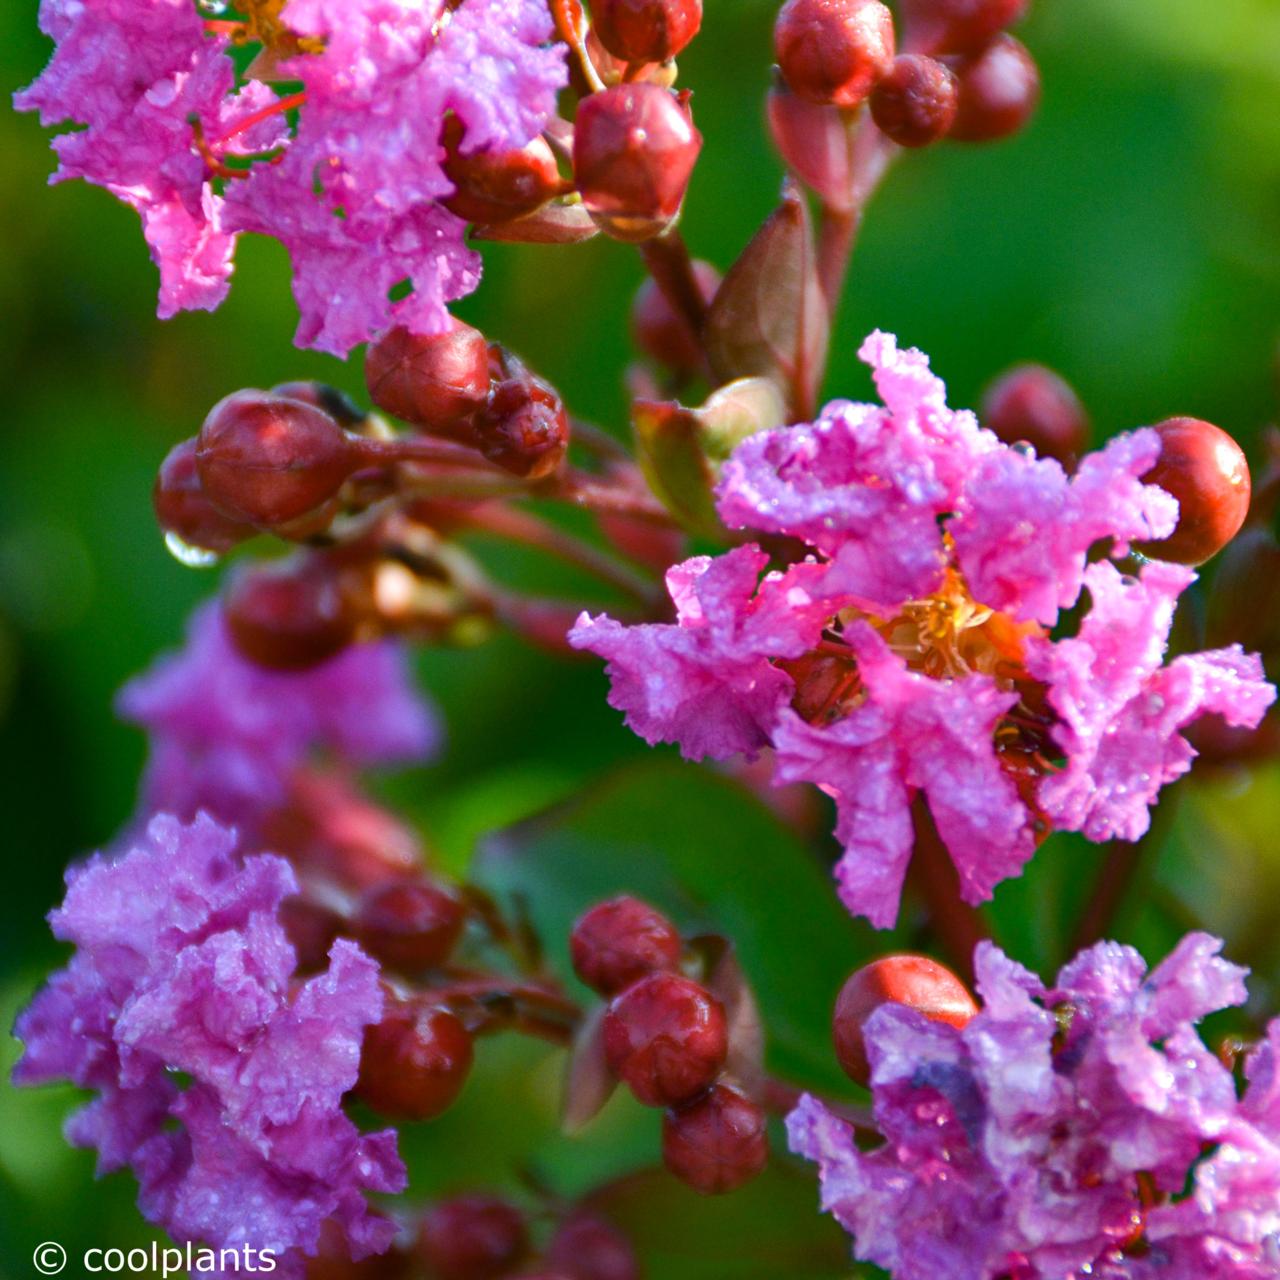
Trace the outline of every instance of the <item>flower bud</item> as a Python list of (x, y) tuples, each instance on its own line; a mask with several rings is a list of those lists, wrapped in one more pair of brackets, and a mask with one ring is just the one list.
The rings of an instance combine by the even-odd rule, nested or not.
[(903, 20), (905, 43), (910, 49), (935, 54), (975, 54), (981, 52), (1002, 31), (1025, 15), (1029, 0), (899, 0)]
[(653, 973), (628, 988), (612, 1000), (602, 1025), (605, 1054), (609, 1069), (629, 1086), (639, 1102), (651, 1106), (665, 1106), (688, 1101), (711, 1084), (724, 1066), (728, 1049), (728, 1030), (723, 1006), (701, 985), (676, 973)]
[(467, 1079), (473, 1060), (473, 1040), (457, 1016), (446, 1009), (390, 1000), (381, 1020), (365, 1029), (356, 1094), (369, 1106), (387, 1117), (423, 1122), (442, 1114), (456, 1099)]
[(630, 1243), (616, 1228), (602, 1218), (590, 1213), (578, 1212), (566, 1220), (555, 1234), (547, 1251), (547, 1264), (570, 1280), (640, 1280), (639, 1266)]
[(982, 142), (1000, 139), (1020, 131), (1029, 120), (1039, 102), (1040, 81), (1038, 68), (1028, 49), (1011, 36), (999, 36), (983, 53), (959, 69), (959, 98), (957, 114), (949, 136), (961, 141)]
[[(631, 312), (631, 328), (637, 347), (652, 359), (677, 374), (692, 375), (702, 367), (701, 344), (684, 317), (673, 309), (655, 280), (647, 279), (637, 292)], [(694, 277), (704, 301), (709, 304), (714, 297), (721, 278), (714, 266), (704, 261), (695, 261), (693, 265)]]
[(338, 913), (306, 896), (295, 894), (285, 899), (280, 905), (278, 918), (297, 956), (297, 971), (304, 973), (315, 973), (327, 969), (329, 950), (342, 930), (343, 920)]
[(653, 971), (673, 971), (679, 966), (682, 939), (673, 924), (661, 913), (635, 897), (623, 896), (594, 906), (577, 920), (571, 933), (570, 948), (574, 971), (584, 983), (604, 995), (613, 995)]
[(876, 124), (889, 139), (908, 149), (930, 145), (947, 135), (956, 117), (959, 93), (956, 77), (943, 63), (924, 55), (906, 53), (896, 58), (891, 69), (875, 88), (870, 99), (871, 113)]
[(417, 335), (402, 327), (393, 328), (368, 348), (365, 364), (365, 379), (373, 402), (386, 412), (430, 432), (466, 439), (466, 426), (485, 402), (490, 386), (489, 352), (482, 333), (455, 319), (446, 333), (431, 336)]
[(884, 1003), (898, 1003), (916, 1010), (931, 1020), (962, 1028), (978, 1011), (972, 996), (962, 982), (948, 969), (927, 957), (916, 955), (893, 955), (875, 961), (854, 972), (845, 983), (836, 1001), (833, 1019), (833, 1037), (837, 1057), (843, 1070), (856, 1082), (865, 1086), (869, 1084), (870, 1070), (863, 1033), (868, 1018)]
[(342, 592), (340, 581), (328, 561), (318, 555), (247, 567), (234, 576), (223, 597), (223, 609), (231, 637), (242, 654), (260, 666), (283, 671), (304, 671), (333, 657), (354, 640), (357, 622)]
[(511, 1271), (529, 1251), (528, 1231), (523, 1216), (517, 1208), (506, 1201), (492, 1197), (472, 1195), (447, 1200), (431, 1208), (423, 1217), (419, 1231), (419, 1247), (430, 1276), (435, 1280), (492, 1280)]
[(1090, 427), (1088, 415), (1072, 388), (1058, 375), (1044, 366), (1028, 363), (1009, 369), (989, 387), (983, 399), (982, 420), (1005, 444), (1029, 443), (1039, 457), (1052, 457), (1070, 471), (1087, 446)]
[(196, 440), (196, 461), (201, 484), (210, 501), (227, 515), (267, 529), (284, 526), (320, 513), (331, 503), (358, 462), (358, 452), (341, 426), (327, 413), (303, 402), (255, 390), (246, 390), (232, 394), (213, 406)]
[(587, 97), (579, 107), (574, 136), (575, 182), (585, 205), (602, 229), (619, 240), (643, 241), (661, 233), (678, 215), (702, 142), (685, 100), (652, 83), (622, 84)]
[(689, 44), (700, 28), (702, 19), (702, 0), (592, 0), (591, 7), (593, 27), (605, 49), (611, 54), (629, 64), (660, 63), (674, 58)]
[(525, 478), (540, 479), (554, 472), (564, 462), (570, 438), (570, 426), (564, 404), (551, 386), (523, 369), (493, 386), (486, 405), (475, 418), (472, 441), (488, 460), (508, 471)]
[(764, 1110), (735, 1089), (719, 1083), (684, 1107), (670, 1111), (664, 1116), (662, 1142), (663, 1162), (670, 1172), (702, 1195), (724, 1194), (743, 1186), (761, 1173), (768, 1161), (768, 1142)]
[(1246, 650), (1259, 652), (1271, 672), (1280, 667), (1280, 544), (1268, 529), (1250, 527), (1241, 532), (1224, 551), (1214, 573), (1209, 594), (1206, 622), (1206, 640), (1211, 647), (1223, 647), (1239, 642)]
[(1142, 477), (1144, 483), (1157, 485), (1179, 501), (1178, 523), (1172, 535), (1162, 541), (1135, 544), (1142, 553), (1152, 558), (1197, 566), (1218, 553), (1237, 535), (1248, 513), (1251, 494), (1251, 479), (1246, 457), (1232, 437), (1214, 425), (1196, 418), (1178, 417), (1166, 420), (1154, 428), (1161, 438), (1161, 455), (1155, 466)]
[(561, 189), (561, 178), (554, 153), (544, 139), (536, 136), (522, 148), (504, 151), (482, 150), (467, 152), (461, 148), (465, 132), (455, 116), (446, 125), (444, 137), (446, 152), (444, 171), (455, 187), (454, 193), (442, 201), (445, 207), (468, 222), (480, 224), (502, 224), (530, 214), (555, 197)]
[(153, 504), (158, 522), (164, 532), (188, 546), (219, 556), (257, 532), (252, 526), (224, 515), (206, 496), (198, 474), (196, 456), (196, 442), (194, 438), (179, 443), (172, 449), (161, 464), (153, 490)]
[(447, 960), (458, 941), (465, 923), (465, 908), (460, 899), (442, 887), (423, 880), (405, 879), (376, 887), (361, 900), (353, 919), (354, 934), (366, 950), (377, 959), (402, 971), (411, 973), (439, 966)]
[(880, 0), (788, 0), (779, 13), (774, 30), (775, 55), (783, 76), (793, 92), (807, 101), (850, 108), (860, 105), (890, 68), (896, 51), (892, 13)]

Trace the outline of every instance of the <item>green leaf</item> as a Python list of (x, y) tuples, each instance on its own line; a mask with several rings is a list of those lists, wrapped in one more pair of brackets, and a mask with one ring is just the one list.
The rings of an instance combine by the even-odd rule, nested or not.
[(566, 941), (574, 918), (592, 904), (620, 892), (632, 892), (669, 912), (687, 935), (717, 931), (732, 939), (765, 1021), (769, 1070), (797, 1085), (850, 1094), (852, 1087), (836, 1066), (830, 1043), (830, 1012), (841, 982), (858, 964), (893, 945), (893, 939), (853, 920), (837, 900), (829, 872), (814, 853), (741, 785), (708, 769), (655, 758), (619, 769), (579, 798), (484, 840), (472, 865), (473, 879), (501, 899), (518, 900), (543, 938), (550, 963), (571, 980)]

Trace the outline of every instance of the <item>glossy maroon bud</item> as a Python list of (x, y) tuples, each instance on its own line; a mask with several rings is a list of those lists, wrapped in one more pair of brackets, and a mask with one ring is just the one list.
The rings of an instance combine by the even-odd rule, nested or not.
[(1224, 551), (1216, 567), (1210, 588), (1206, 621), (1206, 639), (1210, 647), (1223, 647), (1239, 642), (1246, 650), (1259, 652), (1270, 670), (1280, 665), (1280, 544), (1268, 529), (1251, 527), (1242, 531)]
[(554, 389), (542, 380), (523, 371), (494, 385), (487, 402), (474, 421), (471, 439), (489, 461), (521, 477), (538, 480), (554, 472), (564, 462), (570, 438), (570, 426), (565, 407)]
[(511, 1271), (527, 1255), (529, 1244), (524, 1215), (506, 1200), (473, 1194), (445, 1201), (428, 1210), (420, 1222), (419, 1249), (433, 1280), (492, 1280)]
[[(637, 348), (656, 362), (679, 374), (690, 375), (702, 368), (702, 352), (700, 344), (685, 318), (673, 309), (658, 284), (652, 279), (647, 279), (637, 292), (631, 311), (631, 328)], [(704, 261), (695, 261), (693, 265), (694, 277), (703, 300), (710, 305), (722, 277), (713, 265)]]
[(1005, 444), (1030, 443), (1038, 456), (1054, 458), (1070, 471), (1087, 446), (1090, 429), (1089, 417), (1079, 399), (1068, 383), (1051, 370), (1041, 365), (1029, 363), (1009, 369), (991, 385), (983, 397), (982, 420)]
[(465, 437), (465, 427), (483, 405), (489, 392), (490, 380), (488, 345), (480, 332), (454, 318), (448, 331), (434, 336), (415, 335), (403, 327), (393, 328), (368, 348), (365, 364), (365, 379), (373, 402), (387, 413), (434, 433)]
[(504, 151), (483, 150), (468, 152), (464, 150), (464, 130), (455, 116), (445, 126), (444, 143), (447, 151), (443, 169), (455, 188), (454, 193), (442, 201), (445, 207), (468, 222), (491, 225), (505, 223), (530, 214), (555, 197), (561, 189), (561, 178), (554, 153), (544, 139), (537, 136), (522, 148)]
[(959, 99), (957, 112), (949, 137), (962, 141), (979, 142), (996, 140), (1016, 133), (1026, 125), (1038, 105), (1040, 93), (1040, 79), (1037, 65), (1026, 47), (1011, 36), (999, 36), (984, 52), (959, 69)]
[(305, 896), (295, 894), (281, 902), (278, 918), (297, 956), (297, 969), (302, 972), (315, 972), (328, 968), (328, 952), (342, 929), (343, 919), (337, 912)]
[(358, 462), (358, 450), (342, 427), (327, 413), (301, 401), (247, 389), (224, 398), (209, 413), (196, 440), (196, 462), (203, 490), (216, 507), (234, 518), (268, 529), (301, 520), (330, 504)]
[(874, 122), (888, 138), (904, 147), (917, 148), (929, 145), (947, 135), (956, 117), (959, 94), (957, 79), (948, 67), (933, 58), (918, 54), (905, 54), (896, 58), (892, 67), (872, 93), (870, 107)]
[(626, 1237), (607, 1221), (591, 1213), (579, 1212), (567, 1219), (555, 1234), (547, 1251), (547, 1263), (570, 1280), (640, 1280), (640, 1269), (633, 1249)]
[(1162, 541), (1136, 544), (1140, 552), (1153, 558), (1196, 566), (1217, 554), (1237, 535), (1248, 513), (1251, 494), (1251, 479), (1247, 461), (1240, 447), (1230, 435), (1210, 423), (1195, 418), (1179, 417), (1166, 420), (1154, 428), (1161, 438), (1161, 455), (1155, 466), (1141, 478), (1173, 495), (1179, 502), (1178, 522), (1173, 534)]
[(761, 1174), (768, 1161), (768, 1140), (764, 1110), (735, 1089), (719, 1083), (684, 1107), (669, 1112), (664, 1116), (662, 1142), (664, 1164), (671, 1173), (704, 1196), (732, 1192)]
[(355, 934), (364, 947), (376, 958), (398, 969), (410, 973), (438, 966), (447, 960), (458, 941), (465, 923), (465, 907), (458, 897), (442, 887), (420, 879), (404, 879), (373, 888), (361, 901), (352, 920)]
[(607, 52), (627, 63), (634, 64), (665, 62), (675, 57), (689, 44), (700, 28), (702, 20), (702, 0), (591, 0), (592, 25)]
[(365, 411), (340, 389), (315, 381), (291, 381), (272, 386), (270, 394), (300, 401), (322, 410), (328, 414), (344, 427), (351, 428), (360, 426), (367, 418)]
[(628, 1084), (637, 1099), (647, 1106), (667, 1106), (687, 1101), (710, 1085), (724, 1066), (729, 1045), (724, 1007), (701, 985), (676, 973), (653, 973), (635, 983), (613, 999), (604, 1019), (603, 1036), (606, 1060), (613, 1074)]
[(356, 1094), (368, 1105), (386, 1117), (423, 1122), (441, 1114), (451, 1106), (463, 1088), (473, 1062), (473, 1039), (456, 1015), (444, 1008), (389, 1001), (381, 1020), (365, 1029)]
[(866, 1021), (884, 1003), (900, 1003), (921, 1012), (929, 1019), (961, 1028), (979, 1011), (972, 996), (958, 977), (945, 967), (924, 956), (907, 954), (887, 956), (863, 967), (848, 977), (837, 999), (833, 1017), (833, 1037), (837, 1057), (843, 1070), (856, 1082), (865, 1086), (869, 1082), (870, 1070), (863, 1033)]
[(309, 669), (335, 656), (355, 639), (356, 620), (342, 592), (339, 580), (327, 561), (317, 556), (249, 566), (234, 576), (223, 596), (223, 610), (232, 639), (242, 654), (258, 665), (276, 670), (295, 671)]
[(782, 158), (795, 175), (820, 196), (825, 206), (834, 210), (851, 211), (855, 202), (854, 182), (853, 117), (837, 106), (810, 102), (796, 95), (780, 77), (766, 97), (766, 113), (772, 139)]
[(890, 70), (896, 50), (892, 13), (878, 0), (787, 0), (779, 14), (774, 27), (774, 49), (781, 72), (792, 91), (807, 101), (851, 108), (863, 103), (875, 85)]
[(158, 522), (163, 530), (185, 546), (216, 555), (225, 553), (257, 532), (251, 525), (229, 518), (210, 502), (204, 491), (197, 469), (196, 440), (192, 438), (175, 445), (161, 464), (153, 490), (153, 503)]
[(681, 938), (674, 925), (660, 912), (635, 897), (621, 896), (592, 907), (577, 920), (570, 936), (570, 951), (575, 972), (584, 983), (604, 995), (613, 995), (652, 972), (673, 971), (678, 968), (681, 954)]
[(899, 0), (904, 28), (904, 42), (910, 49), (935, 54), (976, 54), (985, 48), (1000, 32), (1024, 16), (1030, 0)]
[(580, 104), (575, 125), (574, 146), (575, 182), (587, 209), (607, 233), (620, 240), (641, 241), (661, 233), (678, 215), (702, 142), (686, 102), (658, 84), (626, 83), (592, 95)]

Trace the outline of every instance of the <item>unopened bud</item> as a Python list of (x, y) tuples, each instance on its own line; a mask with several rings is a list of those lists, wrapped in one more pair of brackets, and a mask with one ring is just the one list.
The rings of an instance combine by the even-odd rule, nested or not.
[(252, 526), (229, 517), (212, 504), (204, 491), (197, 469), (195, 438), (176, 444), (161, 464), (153, 490), (153, 503), (158, 522), (165, 533), (177, 538), (184, 544), (217, 555), (225, 553), (257, 532)]
[(444, 1112), (456, 1099), (467, 1079), (473, 1060), (472, 1038), (457, 1016), (444, 1008), (389, 1001), (381, 1020), (365, 1029), (357, 1091), (360, 1098), (375, 1110), (389, 1117), (418, 1121), (430, 1120)]
[(905, 54), (896, 58), (890, 71), (876, 87), (871, 98), (871, 113), (876, 124), (886, 136), (903, 147), (918, 148), (932, 144), (948, 134), (956, 117), (959, 97), (958, 83), (954, 74), (942, 63), (925, 55)]
[(849, 108), (859, 106), (891, 67), (896, 47), (892, 14), (880, 0), (788, 0), (779, 13), (774, 30), (775, 55), (786, 82), (799, 97), (811, 102)]
[(482, 150), (469, 152), (464, 149), (465, 136), (457, 118), (451, 118), (445, 132), (446, 157), (443, 170), (456, 187), (454, 193), (442, 201), (447, 209), (469, 222), (480, 224), (502, 224), (528, 215), (555, 197), (561, 188), (561, 180), (554, 153), (542, 137), (536, 137), (521, 148), (503, 151)]
[(675, 57), (689, 44), (700, 28), (702, 19), (702, 0), (591, 0), (593, 27), (605, 49), (626, 63), (637, 64), (666, 62)]
[(702, 1195), (724, 1194), (743, 1186), (761, 1173), (768, 1161), (768, 1141), (765, 1114), (760, 1107), (737, 1090), (725, 1084), (717, 1084), (689, 1104), (664, 1115), (662, 1142), (663, 1161), (670, 1172)]
[(400, 419), (437, 434), (466, 438), (466, 426), (485, 402), (490, 387), (489, 348), (481, 332), (454, 319), (447, 332), (433, 336), (416, 335), (401, 326), (391, 330), (368, 348), (364, 372), (371, 397), (378, 407)]
[(488, 460), (514, 474), (529, 479), (539, 479), (551, 474), (564, 462), (570, 438), (570, 425), (564, 404), (550, 385), (523, 369), (493, 386), (487, 403), (474, 420), (473, 441)]
[(999, 36), (987, 49), (958, 70), (960, 88), (957, 114), (949, 136), (960, 141), (981, 142), (997, 140), (1019, 132), (1027, 123), (1038, 105), (1040, 93), (1040, 79), (1037, 65), (1026, 47), (1011, 36)]

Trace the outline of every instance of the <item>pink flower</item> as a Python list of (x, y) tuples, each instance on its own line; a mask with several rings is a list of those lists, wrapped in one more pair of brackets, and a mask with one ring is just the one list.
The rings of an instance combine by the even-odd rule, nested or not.
[(900, 1005), (885, 1005), (868, 1020), (866, 1030), (875, 1118), (885, 1142), (871, 1151), (859, 1148), (848, 1125), (809, 1097), (787, 1119), (793, 1149), (820, 1164), (824, 1204), (853, 1235), (856, 1256), (890, 1270), (896, 1280), (991, 1280), (1010, 1275), (1035, 1280), (1072, 1276), (1245, 1280), (1280, 1275), (1280, 1133), (1274, 1103), (1279, 1022), (1248, 1060), (1249, 1089), (1238, 1099), (1231, 1071), (1203, 1046), (1193, 1024), (1212, 1011), (1244, 1001), (1243, 971), (1219, 959), (1220, 941), (1193, 933), (1151, 974), (1136, 951), (1108, 942), (1089, 949), (1064, 969), (1051, 990), (988, 943), (975, 956), (983, 1010), (961, 1031)]
[(164, 814), (153, 819), (142, 838), (118, 860), (97, 857), (68, 873), (66, 901), (49, 917), (55, 934), (78, 949), (20, 1017), (14, 1031), (26, 1047), (13, 1079), (24, 1086), (65, 1078), (98, 1095), (67, 1122), (70, 1142), (97, 1149), (99, 1174), (130, 1166), (138, 1179), (143, 1213), (182, 1242), (273, 1250), (291, 1275), (300, 1273), (300, 1254), (316, 1251), (321, 1227), (331, 1220), (342, 1229), (355, 1258), (389, 1246), (394, 1226), (368, 1208), (365, 1192), (402, 1190), (405, 1178), (392, 1132), (363, 1136), (342, 1111), (341, 1098), (355, 1084), (364, 1027), (379, 1018), (382, 1002), (377, 966), (353, 942), (335, 942), (328, 970), (291, 991), (295, 957), (278, 917), (279, 904), (298, 889), (291, 869), (278, 857), (235, 858), (235, 836), (202, 814), (188, 827)]
[[(964, 898), (976, 904), (1021, 868), (1050, 829), (1082, 830), (1090, 839), (1137, 838), (1161, 787), (1187, 770), (1195, 753), (1179, 731), (1202, 714), (1217, 713), (1236, 726), (1256, 727), (1275, 696), (1257, 660), (1236, 649), (1163, 660), (1174, 602), (1194, 577), (1189, 571), (1153, 564), (1131, 583), (1106, 560), (1087, 568), (1092, 549), (1122, 554), (1129, 539), (1165, 536), (1176, 521), (1176, 502), (1141, 479), (1158, 456), (1159, 438), (1148, 430), (1120, 437), (1083, 461), (1075, 476), (1001, 443), (968, 413), (951, 411), (924, 357), (874, 333), (861, 352), (872, 363), (885, 407), (835, 403), (815, 423), (759, 433), (740, 444), (723, 468), (718, 507), (726, 523), (799, 540), (805, 560), (755, 582), (770, 560), (751, 543), (716, 559), (699, 558), (669, 572), (676, 623), (628, 627), (604, 617), (580, 619), (570, 641), (607, 658), (612, 702), (646, 741), (677, 741), (686, 757), (721, 759), (773, 747), (776, 783), (813, 782), (835, 798), (844, 855), (837, 872), (845, 905), (879, 925), (893, 924), (914, 840), (912, 805), (922, 799), (957, 869)], [(1056, 639), (1046, 630), (1088, 585), (1092, 606), (1075, 638)], [(795, 626), (780, 625), (779, 598), (795, 611)]]
[[(298, 79), (306, 92), (295, 133), (285, 124), (286, 101), (255, 78), (238, 85), (224, 35), (209, 36), (191, 0), (42, 0), (41, 26), (58, 44), (47, 70), (14, 100), (19, 109), (38, 109), (46, 125), (70, 121), (87, 127), (54, 140), (61, 164), (54, 180), (83, 176), (138, 209), (161, 279), (160, 314), (218, 306), (228, 289), (236, 234), (245, 229), (278, 238), (290, 252), (301, 316), (297, 341), (339, 355), (396, 323), (432, 333), (447, 323), (445, 304), (476, 288), (480, 262), (464, 243), (464, 224), (437, 203), (453, 189), (442, 168), (441, 130), (450, 111), (465, 124), (467, 149), (518, 147), (540, 132), (565, 78), (562, 49), (548, 45), (554, 31), (544, 0), (466, 0), (456, 8), (437, 0), (290, 0), (279, 16), (253, 6), (244, 33), (265, 45), (247, 74)], [(267, 154), (275, 161), (231, 168), (230, 160)], [(394, 303), (388, 293), (406, 281), (412, 292)]]
[(769, 741), (769, 730), (794, 690), (793, 680), (769, 659), (801, 656), (816, 643), (832, 607), (825, 599), (811, 597), (807, 587), (822, 576), (818, 565), (795, 565), (784, 575), (759, 576), (769, 558), (755, 546), (738, 548), (718, 558), (696, 557), (667, 571), (667, 586), (677, 611), (677, 623), (625, 627), (607, 617), (582, 614), (568, 636), (572, 645), (604, 656), (613, 685), (609, 703), (626, 713), (628, 725), (649, 743), (676, 741), (688, 758), (726, 759), (740, 752), (752, 756)]
[(403, 650), (391, 642), (354, 646), (319, 667), (297, 674), (268, 671), (243, 658), (230, 639), (218, 602), (209, 602), (192, 615), (186, 649), (161, 661), (121, 689), (120, 714), (146, 728), (150, 736), (151, 753), (143, 788), (143, 812), (167, 811), (189, 819), (202, 809), (224, 822), (256, 831), (264, 814), (284, 802), (294, 773), (319, 751), (357, 767), (424, 760), (438, 744), (439, 730), (434, 714), (413, 686)]

